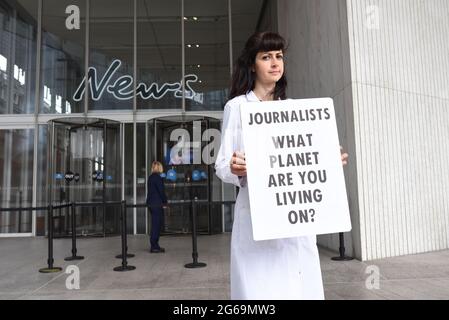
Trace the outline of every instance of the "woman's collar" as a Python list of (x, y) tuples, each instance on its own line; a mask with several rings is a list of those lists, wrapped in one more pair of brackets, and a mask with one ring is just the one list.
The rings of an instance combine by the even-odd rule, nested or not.
[(259, 99), (252, 90), (250, 91), (246, 94), (246, 97), (249, 102), (257, 102), (261, 101)]
[[(251, 91), (250, 91), (246, 94), (246, 98), (248, 101), (249, 102), (259, 102), (261, 101), (256, 95), (252, 89)], [(281, 100), (281, 98), (277, 99), (280, 100)]]

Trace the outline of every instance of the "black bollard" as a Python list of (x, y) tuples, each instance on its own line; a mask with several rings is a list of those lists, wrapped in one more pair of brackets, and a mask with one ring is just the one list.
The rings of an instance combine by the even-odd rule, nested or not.
[(53, 256), (53, 205), (49, 205), (47, 211), (48, 209), (48, 261), (47, 259), (48, 266), (47, 268), (43, 268), (39, 270), (39, 272), (44, 273), (50, 273), (59, 272), (63, 269), (62, 268), (53, 266), (54, 261)]
[(126, 223), (126, 201), (122, 201), (121, 206), (121, 214), (122, 226), (121, 230), (122, 250), (121, 258), (122, 260), (122, 265), (114, 268), (113, 270), (116, 271), (121, 271), (119, 272), (135, 270), (137, 268), (134, 266), (128, 266), (127, 261), (127, 244)]
[(192, 254), (193, 262), (185, 265), (186, 268), (195, 268), (204, 267), (208, 264), (204, 263), (198, 262), (197, 242), (196, 225), (197, 205), (198, 198), (196, 196), (194, 200), (192, 203), (192, 245), (193, 249)]
[[(135, 257), (135, 255), (131, 253), (127, 253), (128, 252), (128, 248), (126, 245), (126, 250), (125, 250), (126, 252), (126, 256), (127, 258), (131, 258)], [(122, 259), (122, 254), (118, 254), (120, 255), (116, 255), (117, 260), (118, 259)]]
[(68, 257), (67, 256), (64, 260), (66, 261), (81, 260), (85, 258), (82, 256), (77, 256), (76, 239), (76, 224), (75, 203), (72, 202), (71, 205), (71, 210), (72, 236), (72, 256)]
[[(126, 258), (131, 258), (135, 257), (135, 255), (130, 253), (128, 253), (127, 240), (127, 236), (125, 236), (125, 248)], [(125, 205), (124, 212), (125, 212), (124, 216), (123, 216), (125, 220), (125, 226), (127, 226), (127, 220), (126, 207), (126, 203)], [(122, 259), (122, 254), (118, 254), (120, 255), (116, 255), (117, 260), (118, 259)], [(125, 235), (127, 235), (127, 231), (125, 227)]]
[(353, 260), (353, 258), (348, 256), (345, 256), (345, 252), (344, 237), (344, 233), (340, 232), (342, 233), (339, 233), (339, 243), (340, 245), (339, 250), (340, 256), (336, 257), (332, 257), (331, 259), (335, 261), (346, 261)]

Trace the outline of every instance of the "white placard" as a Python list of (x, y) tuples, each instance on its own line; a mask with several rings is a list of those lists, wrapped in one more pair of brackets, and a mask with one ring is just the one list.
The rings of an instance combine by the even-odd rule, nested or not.
[(240, 108), (241, 112), (243, 140), (247, 165), (247, 179), (254, 240), (262, 240), (286, 238), (299, 236), (343, 232), (351, 231), (351, 225), (336, 121), (333, 100), (328, 97), (318, 99), (290, 100), (266, 102), (253, 102), (242, 104)]

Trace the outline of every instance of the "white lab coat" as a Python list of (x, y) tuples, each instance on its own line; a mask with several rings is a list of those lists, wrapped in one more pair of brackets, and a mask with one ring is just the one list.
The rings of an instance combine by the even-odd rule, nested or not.
[(253, 241), (248, 190), (246, 183), (246, 178), (240, 179), (230, 171), (230, 161), (234, 151), (245, 151), (241, 134), (240, 104), (245, 102), (260, 101), (252, 91), (247, 94), (234, 98), (227, 103), (224, 110), (221, 146), (216, 161), (215, 167), (217, 176), (225, 183), (231, 183), (241, 188), (240, 189), (235, 206), (233, 227), (231, 243), (231, 299), (250, 299), (265, 300), (288, 299), (324, 299), (324, 295), (318, 250), (316, 244), (316, 236), (311, 236), (261, 241)]

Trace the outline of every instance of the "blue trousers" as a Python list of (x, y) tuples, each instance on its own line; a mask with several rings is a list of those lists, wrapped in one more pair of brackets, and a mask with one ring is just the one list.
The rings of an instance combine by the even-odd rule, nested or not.
[(160, 248), (159, 243), (160, 231), (162, 226), (163, 220), (163, 208), (161, 207), (150, 207), (151, 219), (151, 224), (150, 241), (151, 249), (158, 249)]

